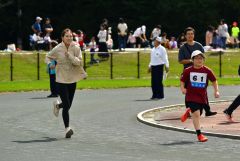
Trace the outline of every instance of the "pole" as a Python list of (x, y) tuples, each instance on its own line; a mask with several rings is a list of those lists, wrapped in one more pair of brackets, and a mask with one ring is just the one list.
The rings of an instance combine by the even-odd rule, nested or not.
[(110, 79), (113, 79), (113, 53), (111, 51), (110, 56)]
[(221, 79), (222, 75), (222, 53), (224, 52), (220, 51), (219, 54), (219, 76)]
[(11, 53), (10, 56), (10, 80), (13, 81), (13, 53)]
[(40, 55), (38, 51), (37, 56), (37, 80), (40, 80), (40, 61), (39, 58), (40, 60)]
[(83, 64), (84, 62), (83, 67), (86, 72), (86, 52), (84, 52), (83, 55)]
[(22, 15), (21, 4), (21, 0), (17, 0), (17, 10), (18, 24), (18, 28), (17, 43), (17, 47), (21, 49), (22, 49), (22, 24), (21, 19)]
[(137, 78), (140, 79), (140, 52), (138, 50), (137, 55)]

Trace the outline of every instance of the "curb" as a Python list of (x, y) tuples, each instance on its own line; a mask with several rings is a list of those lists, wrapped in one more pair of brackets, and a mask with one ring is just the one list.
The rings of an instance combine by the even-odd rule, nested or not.
[[(196, 133), (195, 130), (192, 130), (178, 127), (172, 126), (167, 125), (155, 122), (149, 121), (146, 120), (144, 116), (145, 115), (149, 114), (147, 113), (152, 113), (157, 111), (164, 110), (169, 108), (173, 108), (179, 106), (185, 106), (185, 104), (174, 104), (176, 105), (172, 105), (160, 107), (155, 108), (143, 111), (138, 114), (137, 115), (137, 119), (138, 121), (147, 125), (162, 129), (176, 131), (181, 132), (194, 134)], [(220, 133), (214, 133), (210, 132), (202, 131), (203, 134), (209, 136), (217, 137), (222, 138), (235, 139), (240, 140), (240, 135), (236, 135)], [(215, 103), (224, 102), (233, 101), (231, 100), (220, 100), (218, 101), (211, 101), (208, 103)]]

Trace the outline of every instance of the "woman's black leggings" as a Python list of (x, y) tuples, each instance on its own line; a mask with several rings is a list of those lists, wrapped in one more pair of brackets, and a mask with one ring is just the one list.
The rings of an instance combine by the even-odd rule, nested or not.
[(58, 91), (58, 93), (60, 97), (62, 102), (58, 107), (63, 109), (62, 112), (63, 121), (65, 126), (65, 128), (69, 127), (69, 111), (70, 107), (71, 107), (75, 92), (76, 88), (76, 83), (69, 84), (57, 83)]

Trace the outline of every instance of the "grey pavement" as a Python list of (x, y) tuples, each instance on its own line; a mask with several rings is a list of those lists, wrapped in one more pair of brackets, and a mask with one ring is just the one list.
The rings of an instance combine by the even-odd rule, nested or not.
[[(165, 88), (165, 93), (166, 99), (158, 101), (149, 101), (151, 94), (150, 88), (136, 88), (104, 90), (83, 90), (77, 91), (75, 97), (70, 113), (70, 123), (75, 133), (71, 139), (64, 139), (64, 128), (61, 115), (57, 118), (53, 116), (52, 109), (52, 103), (54, 99), (48, 99), (44, 98), (50, 93), (45, 91), (33, 92), (25, 92), (0, 94), (0, 107), (1, 113), (0, 120), (1, 124), (0, 129), (0, 160), (3, 161), (93, 161), (193, 161), (224, 161), (228, 160), (235, 161), (240, 161), (240, 141), (213, 137), (209, 137), (209, 141), (205, 143), (201, 143), (197, 142), (195, 134), (190, 134), (151, 127), (137, 121), (137, 114), (142, 111), (156, 107), (184, 103), (184, 97), (180, 92), (179, 88), (170, 87), (172, 88)], [(229, 86), (225, 87), (221, 86), (220, 89), (221, 95), (221, 99), (233, 99), (240, 91), (239, 86)], [(214, 101), (213, 96), (212, 87), (209, 87), (209, 99)]]

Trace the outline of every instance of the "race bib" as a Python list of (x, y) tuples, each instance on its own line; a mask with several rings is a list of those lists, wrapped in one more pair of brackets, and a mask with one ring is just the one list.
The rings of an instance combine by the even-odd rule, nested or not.
[(193, 87), (200, 88), (204, 88), (206, 87), (207, 79), (207, 73), (202, 73), (190, 72), (190, 78), (191, 86)]

